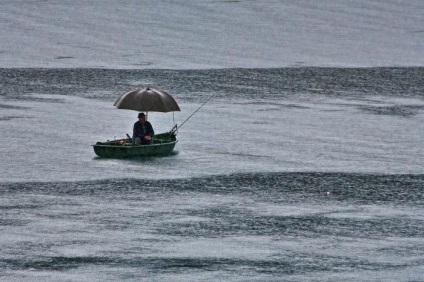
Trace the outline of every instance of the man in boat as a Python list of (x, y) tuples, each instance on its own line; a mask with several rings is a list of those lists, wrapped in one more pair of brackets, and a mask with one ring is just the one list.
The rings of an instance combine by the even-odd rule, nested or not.
[(140, 113), (138, 114), (138, 118), (139, 120), (134, 124), (133, 131), (133, 143), (136, 144), (152, 144), (153, 140), (154, 132), (153, 128), (150, 122), (146, 121), (146, 117), (144, 113)]

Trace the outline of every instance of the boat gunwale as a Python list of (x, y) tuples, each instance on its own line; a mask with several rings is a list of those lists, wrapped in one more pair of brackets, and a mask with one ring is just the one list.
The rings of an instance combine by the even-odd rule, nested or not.
[[(168, 145), (175, 144), (179, 141), (177, 140), (174, 141), (161, 143), (147, 144), (134, 144), (130, 143), (118, 144), (94, 144), (90, 146), (97, 147), (114, 147), (133, 148), (152, 147), (159, 146), (163, 146)], [(111, 142), (116, 142), (114, 141), (108, 141)], [(117, 139), (116, 141), (118, 141)]]

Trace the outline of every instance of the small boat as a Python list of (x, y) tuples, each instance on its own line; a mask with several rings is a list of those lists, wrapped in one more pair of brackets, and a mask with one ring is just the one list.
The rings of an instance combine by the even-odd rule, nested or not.
[[(126, 138), (111, 141), (99, 142), (93, 145), (94, 151), (97, 156), (104, 158), (125, 158), (138, 157), (159, 156), (170, 155), (172, 152), (177, 142), (176, 135), (178, 127), (176, 124), (171, 131), (155, 135), (154, 136), (151, 144), (143, 145), (134, 144), (128, 134)], [(134, 90), (121, 94), (115, 102), (114, 106), (119, 109), (126, 109), (140, 112), (144, 111), (149, 112), (161, 112), (166, 113), (168, 112), (181, 111), (177, 103), (171, 95), (164, 91), (155, 89), (152, 89), (148, 88)]]
[(144, 145), (137, 145), (133, 144), (131, 138), (127, 138), (110, 141), (102, 142), (98, 142), (94, 145), (92, 145), (97, 156), (104, 158), (126, 158), (137, 157), (160, 156), (170, 155), (172, 152), (177, 142), (178, 142), (174, 133), (170, 132), (158, 134), (154, 136), (152, 144)]

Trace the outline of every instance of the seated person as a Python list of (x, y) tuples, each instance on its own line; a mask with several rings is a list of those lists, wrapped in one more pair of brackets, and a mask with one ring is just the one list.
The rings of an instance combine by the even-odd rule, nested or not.
[(138, 121), (134, 124), (133, 131), (133, 144), (152, 144), (153, 142), (154, 131), (152, 126), (150, 122), (146, 121), (146, 117), (144, 113), (139, 113), (138, 116), (139, 121)]

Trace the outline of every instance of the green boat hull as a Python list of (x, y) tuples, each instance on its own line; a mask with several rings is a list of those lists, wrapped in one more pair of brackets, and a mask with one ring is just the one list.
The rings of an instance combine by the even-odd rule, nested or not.
[(145, 145), (133, 145), (130, 139), (121, 139), (112, 141), (102, 142), (98, 142), (94, 145), (92, 145), (97, 156), (104, 158), (130, 158), (137, 157), (160, 156), (165, 156), (171, 154), (177, 142), (175, 134), (166, 133), (162, 133), (154, 136), (153, 140), (153, 144)]

